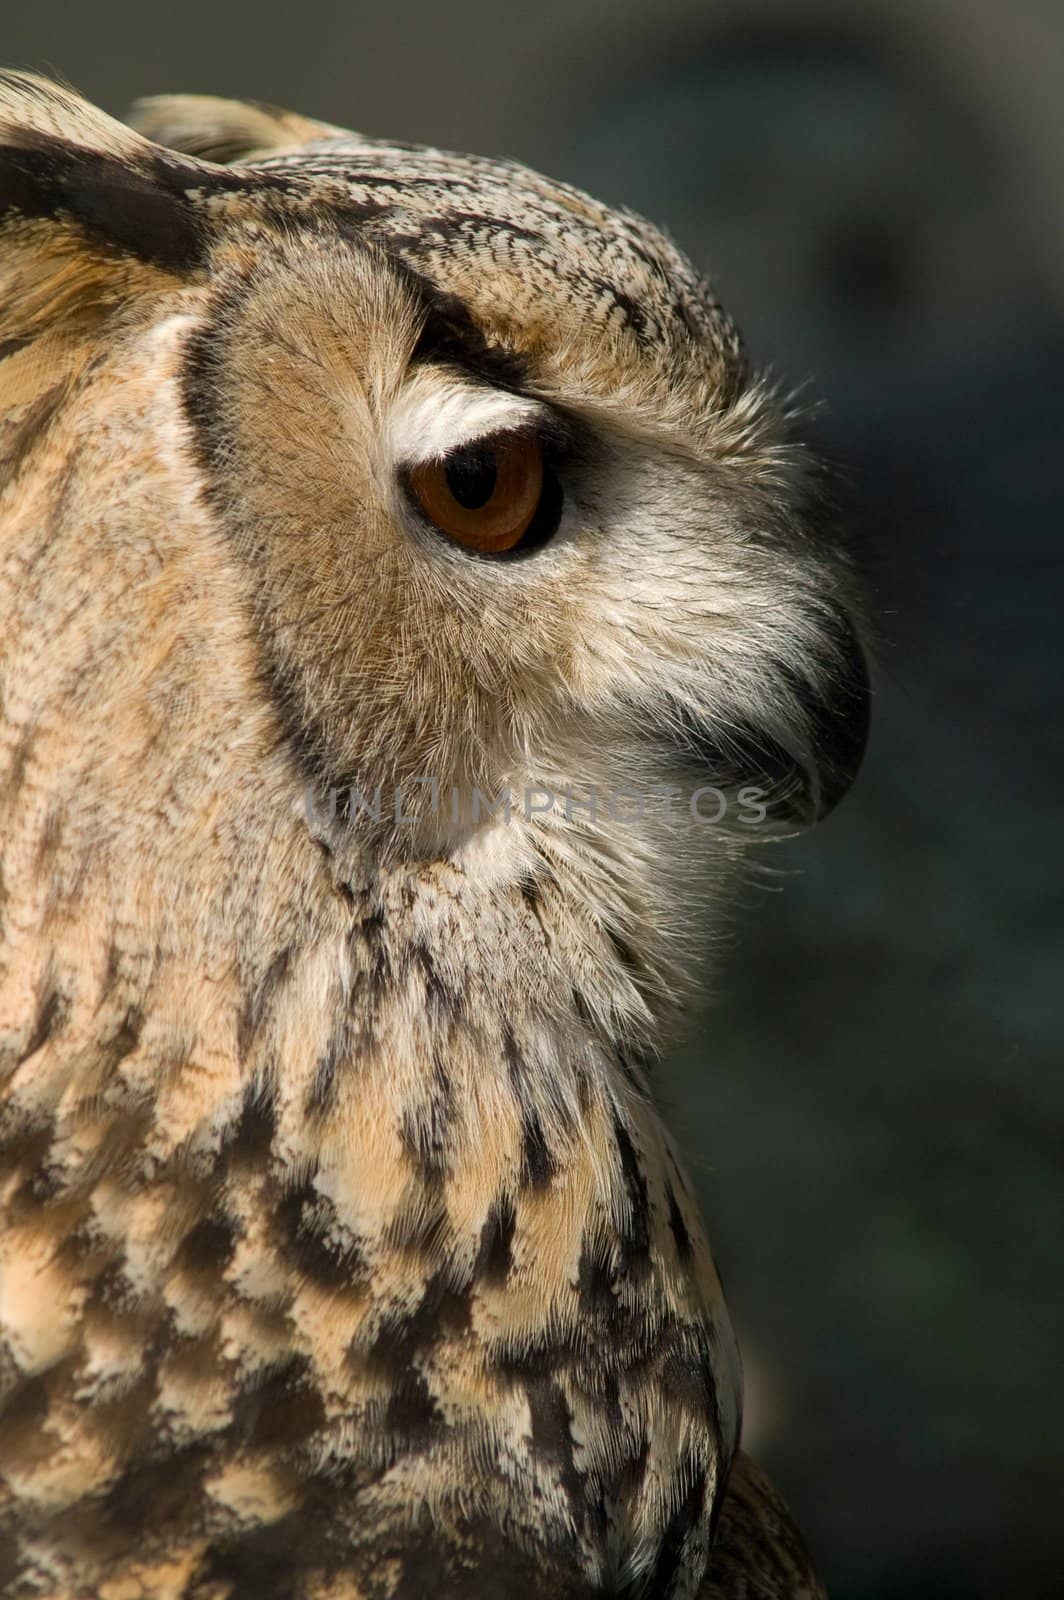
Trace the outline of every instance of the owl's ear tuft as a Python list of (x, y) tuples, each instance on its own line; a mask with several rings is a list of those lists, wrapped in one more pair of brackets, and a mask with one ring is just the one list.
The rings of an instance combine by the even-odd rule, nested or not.
[(344, 130), (261, 103), (195, 95), (167, 95), (138, 99), (129, 112), (129, 124), (146, 138), (173, 151), (222, 164), (275, 154), (320, 140), (345, 136)]
[(126, 157), (142, 143), (128, 128), (89, 103), (70, 88), (33, 74), (0, 69), (0, 138), (6, 148), (32, 138), (57, 140), (117, 157)]
[[(27, 225), (54, 224), (67, 249), (71, 228), (85, 237), (86, 246), (121, 252), (169, 272), (186, 272), (201, 260), (204, 244), (201, 217), (191, 197), (201, 176), (193, 162), (182, 164), (68, 90), (35, 76), (4, 72), (0, 76), (0, 217), (5, 253), (26, 242)], [(34, 230), (33, 248), (47, 248), (47, 228)]]

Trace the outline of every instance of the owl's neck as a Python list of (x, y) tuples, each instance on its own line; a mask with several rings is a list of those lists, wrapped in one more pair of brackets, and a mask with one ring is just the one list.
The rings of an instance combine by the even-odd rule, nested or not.
[[(590, 1055), (627, 1079), (655, 1054), (663, 1023), (670, 1018), (684, 985), (658, 932), (649, 902), (640, 885), (637, 851), (629, 862), (612, 840), (576, 828), (537, 832), (516, 817), (470, 830), (451, 840), (426, 837), (420, 850), (368, 849), (352, 827), (306, 812), (306, 823), (331, 895), (341, 901), (349, 930), (344, 952), (356, 983), (379, 1004), (398, 1006), (411, 1030), (432, 1023), (452, 1037), (472, 1029), (479, 1053), (499, 1054), (499, 1040), (535, 1036), (542, 1046), (535, 1076), (561, 1093), (574, 1062)], [(402, 1029), (392, 1046), (402, 1050)]]

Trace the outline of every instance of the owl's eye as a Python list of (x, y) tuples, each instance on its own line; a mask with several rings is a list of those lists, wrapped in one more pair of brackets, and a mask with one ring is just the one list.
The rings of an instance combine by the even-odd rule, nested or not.
[(507, 432), (480, 439), (455, 449), (439, 460), (424, 462), (408, 470), (408, 489), (421, 512), (441, 533), (470, 550), (489, 556), (529, 549), (548, 540), (557, 527), (561, 508), (561, 490), (545, 458), (543, 442), (532, 433)]

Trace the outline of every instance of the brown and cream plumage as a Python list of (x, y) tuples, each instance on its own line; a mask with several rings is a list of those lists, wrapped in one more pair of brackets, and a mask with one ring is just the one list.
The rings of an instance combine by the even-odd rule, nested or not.
[[(867, 696), (848, 569), (825, 528), (812, 468), (703, 282), (654, 228), (513, 165), (376, 142), (266, 108), (191, 97), (143, 102), (134, 134), (56, 86), (11, 74), (0, 85), (0, 1207), (0, 1590), (6, 1597), (406, 1599), (417, 1597), (792, 1597), (821, 1593), (786, 1511), (738, 1450), (741, 1377), (726, 1311), (694, 1199), (649, 1095), (648, 1068), (682, 1008), (699, 945), (750, 838), (815, 819), (842, 793), (860, 758)], [(687, 794), (712, 784), (729, 802), (715, 823)]]

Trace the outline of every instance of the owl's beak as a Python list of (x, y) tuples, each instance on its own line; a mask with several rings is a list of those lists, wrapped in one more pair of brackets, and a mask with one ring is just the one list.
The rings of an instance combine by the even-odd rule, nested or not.
[[(840, 611), (832, 628), (830, 668), (818, 684), (789, 672), (782, 674), (790, 690), (792, 716), (783, 715), (772, 726), (737, 717), (723, 732), (717, 720), (701, 719), (685, 708), (678, 715), (679, 741), (685, 761), (696, 767), (703, 781), (724, 791), (757, 793), (766, 826), (776, 833), (802, 830), (828, 817), (852, 785), (865, 754), (870, 722), (870, 680), (865, 654), (852, 621)], [(802, 711), (801, 726), (792, 726), (795, 705)]]

